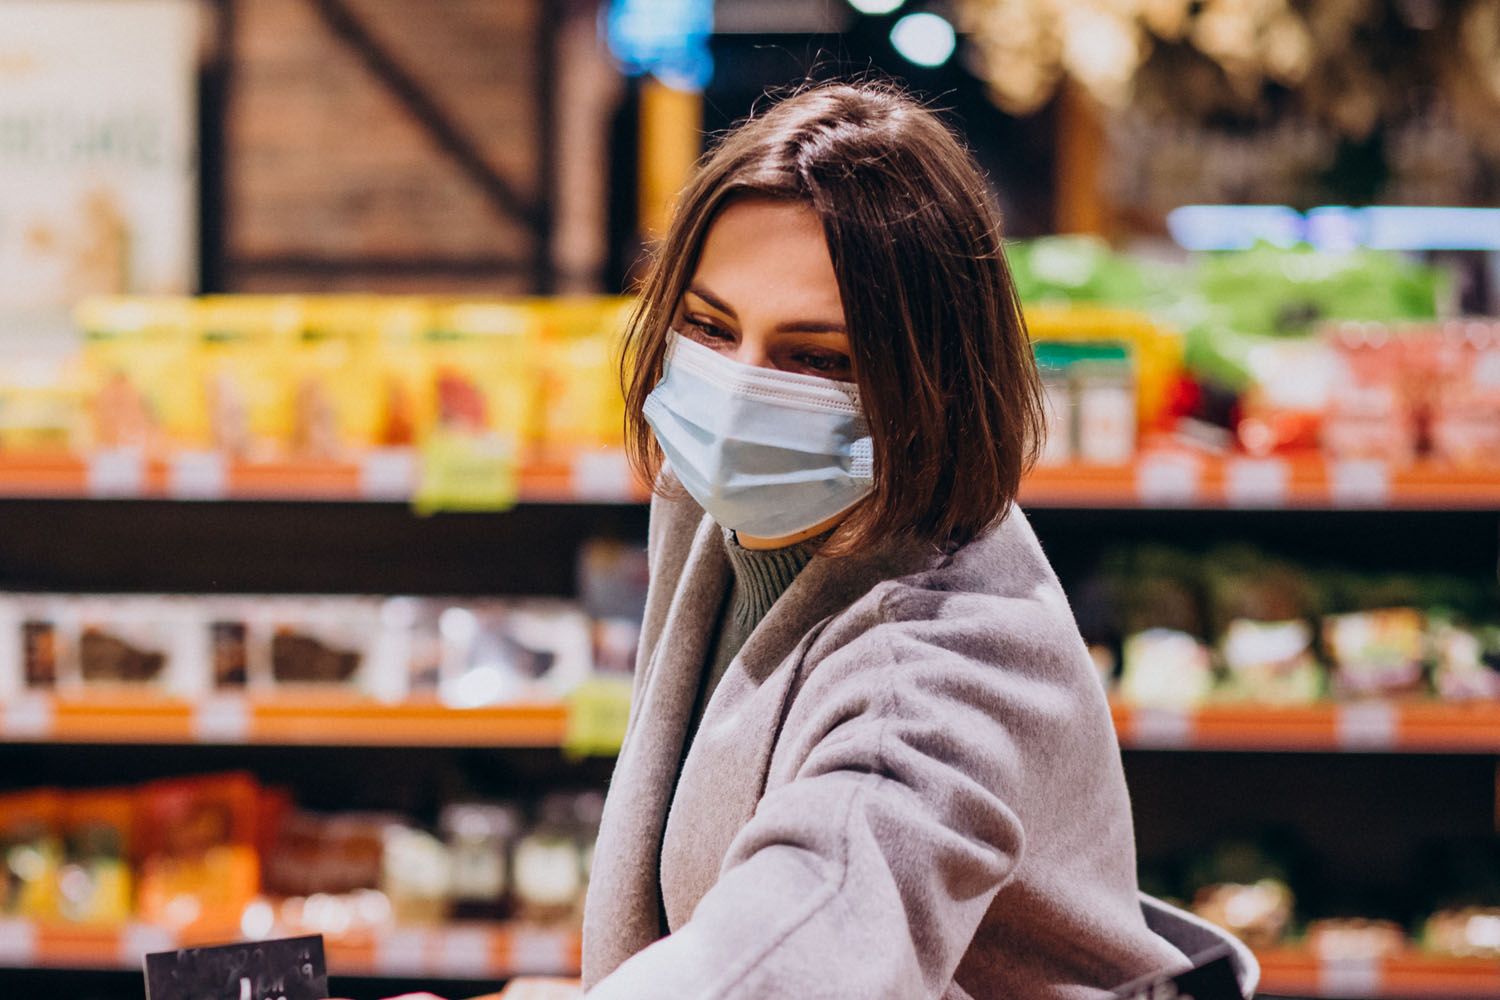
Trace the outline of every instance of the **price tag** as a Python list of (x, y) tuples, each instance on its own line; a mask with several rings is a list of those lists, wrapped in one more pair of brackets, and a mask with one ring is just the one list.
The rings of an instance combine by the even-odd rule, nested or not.
[(175, 456), (170, 466), (168, 488), (170, 495), (182, 499), (199, 499), (206, 500), (219, 499), (227, 495), (228, 467), (224, 454), (217, 452), (184, 452)]
[(89, 457), (87, 468), (87, 486), (90, 496), (98, 498), (134, 498), (143, 494), (145, 483), (145, 461), (140, 449), (118, 449), (96, 452)]
[(622, 744), (629, 717), (632, 683), (629, 677), (610, 676), (592, 678), (578, 685), (568, 697), (568, 718), (562, 749), (573, 756), (610, 755), (617, 754)]
[(371, 450), (364, 455), (360, 464), (360, 495), (369, 500), (403, 501), (412, 498), (417, 482), (417, 460), (415, 451), (410, 448), (389, 448)]
[(14, 739), (45, 739), (52, 737), (54, 726), (54, 711), (52, 698), (46, 695), (22, 694), (4, 702), (0, 709), (0, 724), (6, 737)]
[(1337, 738), (1341, 748), (1357, 750), (1389, 750), (1396, 746), (1398, 731), (1398, 715), (1396, 707), (1391, 702), (1371, 701), (1340, 705), (1337, 714)]
[(1383, 995), (1379, 962), (1370, 958), (1339, 958), (1320, 960), (1318, 972), (1319, 994), (1324, 996), (1341, 997), (1371, 997)]
[(1147, 707), (1133, 709), (1131, 715), (1131, 730), (1133, 745), (1144, 748), (1181, 749), (1191, 745), (1193, 734), (1193, 717), (1189, 710)]
[(1286, 505), (1289, 489), (1289, 467), (1285, 461), (1278, 459), (1234, 459), (1226, 463), (1226, 498), (1232, 506), (1253, 507), (1280, 507)]
[(118, 954), (120, 961), (128, 967), (135, 967), (140, 965), (146, 954), (171, 951), (177, 947), (175, 936), (166, 928), (155, 925), (139, 923), (128, 923), (122, 929), (119, 937)]
[(31, 967), (37, 965), (37, 933), (34, 924), (30, 920), (0, 918), (0, 965), (11, 967)]
[(193, 715), (193, 732), (198, 742), (233, 744), (246, 742), (251, 728), (251, 710), (245, 699), (237, 696), (209, 696), (196, 704)]
[(563, 974), (576, 973), (576, 969), (571, 968), (568, 937), (560, 933), (524, 928), (519, 928), (512, 933), (510, 959), (514, 972), (521, 974)]
[(1390, 500), (1390, 473), (1388, 463), (1376, 460), (1344, 460), (1329, 464), (1331, 493), (1334, 503), (1345, 506), (1385, 506)]
[(507, 442), (496, 437), (435, 431), (424, 445), (418, 486), (414, 498), (414, 506), (419, 513), (428, 514), (443, 510), (454, 511), (493, 511), (507, 509), (515, 504), (518, 482), (514, 451)]
[(615, 501), (624, 500), (631, 498), (634, 481), (625, 452), (619, 449), (581, 452), (575, 458), (573, 464), (573, 492), (578, 499)]
[(484, 978), (495, 974), (496, 970), (491, 954), (491, 934), (482, 928), (453, 928), (442, 932), (439, 939), (439, 955), (437, 966), (445, 976)]
[(415, 929), (397, 929), (378, 934), (375, 940), (374, 963), (378, 972), (395, 975), (421, 974), (426, 967), (428, 932)]
[(1185, 506), (1197, 502), (1200, 488), (1201, 464), (1194, 456), (1182, 454), (1160, 453), (1143, 455), (1136, 465), (1136, 491), (1141, 504), (1160, 506)]

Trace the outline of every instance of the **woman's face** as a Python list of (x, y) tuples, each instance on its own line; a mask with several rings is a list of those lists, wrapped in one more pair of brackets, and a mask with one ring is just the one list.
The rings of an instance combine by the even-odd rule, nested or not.
[(707, 234), (699, 261), (677, 313), (675, 327), (681, 334), (744, 364), (853, 382), (852, 356), (836, 277), (818, 217), (805, 205), (763, 199), (734, 201), (718, 215)]

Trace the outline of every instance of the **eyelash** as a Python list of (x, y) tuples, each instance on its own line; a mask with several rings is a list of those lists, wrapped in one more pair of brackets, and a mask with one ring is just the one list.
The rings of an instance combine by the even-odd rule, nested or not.
[[(792, 357), (798, 364), (813, 371), (821, 373), (839, 372), (848, 369), (850, 365), (849, 359), (842, 354), (801, 352)], [(683, 325), (712, 340), (732, 340), (732, 335), (719, 326), (690, 318), (684, 318)]]

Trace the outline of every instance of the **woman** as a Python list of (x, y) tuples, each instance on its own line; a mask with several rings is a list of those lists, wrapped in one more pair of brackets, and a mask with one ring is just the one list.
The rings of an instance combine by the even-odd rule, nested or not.
[[(717, 144), (682, 195), (627, 335), (627, 444), (638, 471), (656, 485), (649, 534), (651, 582), (630, 722), (608, 795), (584, 917), (583, 974), (589, 997), (1093, 998), (1144, 974), (1185, 969), (1185, 953), (1149, 927), (1137, 891), (1129, 802), (1106, 701), (1057, 581), (1014, 499), (1043, 429), (1038, 380), (990, 200), (978, 168), (936, 117), (888, 85), (813, 86), (751, 118)], [(1184, 921), (1190, 939), (1206, 944), (1221, 937)]]

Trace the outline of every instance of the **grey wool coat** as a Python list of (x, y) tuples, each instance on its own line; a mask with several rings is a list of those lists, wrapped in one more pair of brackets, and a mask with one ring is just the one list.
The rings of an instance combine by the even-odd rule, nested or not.
[(842, 558), (814, 557), (753, 632), (715, 690), (684, 761), (682, 742), (730, 572), (720, 529), (692, 499), (654, 499), (649, 534), (651, 580), (629, 724), (609, 789), (584, 913), (583, 978), (588, 998), (942, 998), (946, 1000), (1092, 1000), (1141, 975), (1186, 969), (1184, 953), (1148, 927), (1137, 891), (1132, 817), (1106, 698), (1054, 574), (1020, 509), (953, 555), (905, 541)]

